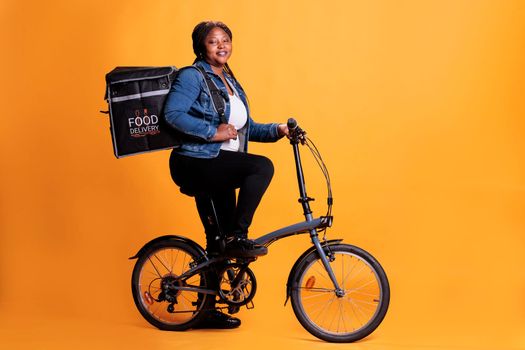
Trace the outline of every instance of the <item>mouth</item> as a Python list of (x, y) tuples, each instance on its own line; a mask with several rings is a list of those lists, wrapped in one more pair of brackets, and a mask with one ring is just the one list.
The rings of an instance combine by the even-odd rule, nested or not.
[(217, 56), (222, 57), (224, 57), (228, 55), (228, 51), (218, 51), (217, 54)]

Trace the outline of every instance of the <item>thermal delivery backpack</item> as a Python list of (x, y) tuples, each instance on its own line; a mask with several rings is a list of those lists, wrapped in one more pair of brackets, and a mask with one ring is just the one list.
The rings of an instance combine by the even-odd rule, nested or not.
[(166, 123), (164, 116), (164, 104), (178, 70), (173, 65), (163, 67), (117, 67), (106, 75), (106, 93), (105, 98), (109, 107), (110, 127), (115, 157), (120, 158), (126, 156), (165, 149), (175, 148), (181, 144), (182, 134)]

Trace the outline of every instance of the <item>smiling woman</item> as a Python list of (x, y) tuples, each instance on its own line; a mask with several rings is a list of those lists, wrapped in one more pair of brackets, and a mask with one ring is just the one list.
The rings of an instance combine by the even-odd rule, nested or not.
[(231, 88), (221, 73), (223, 69), (222, 67), (227, 67), (231, 74), (231, 71), (227, 65), (227, 62), (231, 55), (232, 51), (232, 47), (230, 35), (225, 32), (222, 28), (216, 27), (210, 31), (210, 32), (206, 38), (205, 43), (206, 54), (205, 55), (207, 61), (211, 66), (213, 71), (220, 76), (227, 89), (230, 96), (233, 95)]
[[(192, 69), (183, 69), (178, 75), (167, 98), (165, 109), (166, 120), (172, 127), (192, 138), (173, 150), (170, 159), (170, 170), (174, 182), (181, 187), (181, 192), (194, 197), (201, 220), (205, 230), (208, 254), (249, 258), (265, 255), (268, 249), (247, 238), (248, 230), (255, 212), (273, 176), (273, 164), (267, 157), (248, 153), (248, 141), (274, 142), (288, 134), (287, 124), (270, 123), (266, 124), (256, 123), (250, 116), (246, 95), (229, 66), (228, 61), (232, 53), (232, 32), (223, 22), (200, 22), (192, 32), (193, 48), (196, 58)], [(214, 310), (197, 326), (203, 328), (237, 328), (240, 324), (240, 320)], [(217, 99), (224, 110), (216, 107)], [(238, 199), (235, 189), (239, 189)]]

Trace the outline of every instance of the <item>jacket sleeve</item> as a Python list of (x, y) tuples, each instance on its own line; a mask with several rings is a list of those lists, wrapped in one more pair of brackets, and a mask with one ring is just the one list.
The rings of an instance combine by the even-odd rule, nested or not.
[(259, 142), (274, 142), (280, 139), (281, 137), (278, 132), (278, 123), (270, 123), (264, 124), (255, 122), (250, 116), (249, 120), (250, 124), (249, 135), (249, 140)]
[(209, 142), (216, 132), (216, 127), (201, 117), (192, 115), (189, 112), (192, 106), (199, 96), (201, 92), (201, 75), (197, 70), (188, 68), (180, 71), (172, 85), (165, 104), (164, 112), (167, 123), (177, 130), (185, 134), (202, 139)]

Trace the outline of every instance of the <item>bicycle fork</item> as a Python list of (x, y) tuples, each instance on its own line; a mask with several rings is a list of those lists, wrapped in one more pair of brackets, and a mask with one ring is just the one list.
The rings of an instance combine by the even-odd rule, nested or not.
[[(295, 137), (292, 137), (290, 143), (292, 144), (293, 148), (295, 164), (300, 196), (299, 201), (303, 208), (303, 213), (307, 221), (313, 221), (312, 211), (308, 202), (315, 200), (307, 195), (299, 148), (298, 145), (304, 137), (301, 130), (299, 130)], [(328, 274), (335, 288), (335, 293), (337, 297), (344, 297), (344, 290), (340, 288), (334, 273), (319, 240), (318, 234), (316, 229), (312, 229), (309, 231), (312, 242), (316, 249), (319, 255), (324, 267)]]
[[(337, 297), (343, 297), (345, 293), (343, 289), (341, 289), (333, 271), (330, 265), (330, 262), (321, 244), (316, 230), (312, 229), (310, 232), (311, 240), (317, 251), (319, 255), (325, 269), (329, 276), (329, 277), (333, 284), (335, 289), (335, 293)], [(326, 249), (329, 249), (328, 245)]]

